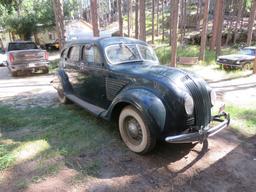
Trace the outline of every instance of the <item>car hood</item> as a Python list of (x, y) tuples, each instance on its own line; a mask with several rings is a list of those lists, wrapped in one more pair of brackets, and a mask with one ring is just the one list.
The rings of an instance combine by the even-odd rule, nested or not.
[(237, 54), (233, 54), (231, 55), (227, 55), (219, 56), (218, 59), (225, 59), (235, 61), (247, 60), (251, 60), (255, 58), (254, 56), (247, 55)]
[(162, 65), (154, 65), (144, 62), (145, 63), (137, 64), (123, 64), (117, 65), (113, 67), (113, 71), (115, 71), (124, 75), (134, 76), (139, 78), (151, 80), (162, 84), (166, 84), (181, 88), (185, 88), (184, 87), (183, 83), (186, 78), (192, 79), (194, 81), (200, 81), (204, 83), (205, 84), (204, 80), (203, 80), (196, 75), (190, 72), (176, 68), (171, 67)]
[(113, 67), (113, 71), (115, 71), (131, 75), (135, 75), (136, 76), (138, 75), (142, 77), (157, 79), (166, 77), (167, 78), (171, 80), (172, 79), (177, 77), (178, 76), (183, 76), (187, 73), (186, 72), (176, 68), (164, 66), (165, 65), (154, 65), (146, 63), (132, 64), (129, 63), (125, 64), (120, 64)]

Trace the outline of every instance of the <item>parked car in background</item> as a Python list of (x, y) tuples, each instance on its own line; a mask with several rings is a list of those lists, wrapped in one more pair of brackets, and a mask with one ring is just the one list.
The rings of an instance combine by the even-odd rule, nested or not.
[(240, 49), (239, 53), (236, 54), (219, 56), (217, 59), (217, 63), (220, 65), (222, 65), (224, 69), (235, 69), (239, 68), (244, 69), (248, 69), (248, 70), (253, 68), (253, 64), (254, 60), (256, 57), (256, 47), (247, 47)]
[(41, 49), (37, 47), (37, 46), (34, 42), (28, 41), (17, 41), (13, 42), (10, 42), (7, 47), (7, 53), (6, 51), (7, 57), (7, 66), (13, 76), (17, 76), (20, 72), (36, 72), (40, 70), (44, 73), (48, 73), (48, 67), (49, 63), (48, 59), (48, 55), (47, 51)]
[[(59, 69), (52, 83), (57, 90), (60, 102), (65, 103), (72, 101), (97, 116), (109, 120), (117, 120), (120, 134), (123, 141), (131, 151), (142, 154), (146, 153), (152, 150), (158, 140), (164, 140), (170, 143), (179, 143), (202, 142), (210, 136), (227, 127), (230, 121), (229, 116), (222, 108), (217, 116), (211, 116), (211, 109), (215, 104), (216, 96), (215, 91), (208, 86), (204, 80), (192, 74), (179, 69), (160, 65), (158, 60), (152, 48), (142, 41), (129, 38), (119, 37), (107, 37), (92, 39), (75, 41), (66, 45), (62, 51)], [(212, 121), (218, 122), (217, 124), (211, 125)]]
[(44, 46), (46, 50), (59, 50), (60, 46), (59, 40), (57, 38), (54, 42), (45, 44)]

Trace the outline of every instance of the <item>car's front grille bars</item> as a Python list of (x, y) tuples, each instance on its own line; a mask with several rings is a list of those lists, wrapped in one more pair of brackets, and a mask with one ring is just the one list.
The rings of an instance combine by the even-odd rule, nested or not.
[(198, 128), (205, 127), (210, 122), (211, 118), (211, 105), (210, 96), (205, 85), (202, 85), (202, 83), (198, 81), (197, 82), (188, 76), (188, 75), (183, 78), (183, 82), (184, 82), (187, 89), (189, 90), (194, 101), (194, 106), (195, 120), (195, 124)]

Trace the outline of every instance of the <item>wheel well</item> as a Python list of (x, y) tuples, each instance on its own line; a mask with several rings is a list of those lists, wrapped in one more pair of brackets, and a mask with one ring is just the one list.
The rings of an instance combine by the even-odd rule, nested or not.
[(129, 105), (131, 105), (131, 104), (126, 102), (123, 102), (119, 103), (116, 105), (112, 111), (111, 119), (115, 121), (116, 122), (118, 122), (119, 116), (123, 108)]

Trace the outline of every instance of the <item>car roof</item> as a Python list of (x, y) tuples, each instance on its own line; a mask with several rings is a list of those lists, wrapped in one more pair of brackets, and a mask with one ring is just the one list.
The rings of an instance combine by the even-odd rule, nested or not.
[(121, 43), (130, 44), (137, 44), (148, 45), (145, 42), (137, 39), (124, 37), (92, 37), (92, 38), (77, 40), (66, 43), (65, 47), (68, 47), (73, 45), (89, 43), (99, 43), (102, 47), (106, 47), (110, 45)]
[(9, 42), (9, 44), (16, 43), (35, 43), (32, 41), (12, 41), (14, 42)]
[(243, 49), (251, 49), (256, 50), (256, 46), (252, 46), (248, 47), (244, 47)]

